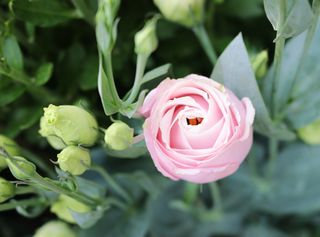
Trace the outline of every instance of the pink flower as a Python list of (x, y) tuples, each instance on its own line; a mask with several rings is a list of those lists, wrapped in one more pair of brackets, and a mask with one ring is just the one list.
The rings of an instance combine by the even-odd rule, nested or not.
[(181, 179), (196, 183), (208, 183), (223, 178), (235, 172), (248, 153), (251, 147), (253, 134), (252, 124), (254, 119), (255, 111), (249, 98), (244, 97), (241, 101), (235, 96), (233, 92), (211, 79), (193, 74), (181, 79), (166, 79), (156, 88), (147, 95), (143, 105), (138, 112), (146, 117), (144, 125), (144, 134), (147, 147), (157, 168), (163, 175), (175, 180)]

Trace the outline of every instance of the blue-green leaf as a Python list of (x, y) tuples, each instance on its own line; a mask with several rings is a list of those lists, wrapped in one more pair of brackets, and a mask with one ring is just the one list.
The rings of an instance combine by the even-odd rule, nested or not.
[(86, 229), (91, 227), (92, 226), (97, 223), (97, 221), (103, 217), (105, 211), (109, 209), (109, 206), (108, 206), (98, 210), (84, 213), (80, 213), (72, 210), (68, 208), (71, 214), (76, 222), (82, 229)]

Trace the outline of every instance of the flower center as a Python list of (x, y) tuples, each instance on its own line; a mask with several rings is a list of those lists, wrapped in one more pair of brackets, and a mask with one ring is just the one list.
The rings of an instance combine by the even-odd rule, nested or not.
[(195, 125), (201, 124), (201, 123), (203, 120), (203, 118), (198, 117), (196, 118), (186, 118), (187, 120), (187, 124), (190, 125), (194, 126)]

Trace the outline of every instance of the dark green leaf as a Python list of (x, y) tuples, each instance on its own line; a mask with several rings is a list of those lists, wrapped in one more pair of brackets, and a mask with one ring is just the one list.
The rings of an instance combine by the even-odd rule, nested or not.
[(3, 89), (1, 89), (0, 94), (0, 106), (3, 106), (8, 104), (14, 101), (20, 97), (24, 92), (26, 90), (24, 86), (22, 85), (16, 84)]
[(255, 78), (247, 52), (241, 34), (239, 34), (229, 45), (219, 58), (215, 67), (212, 73), (211, 78), (222, 84), (234, 92), (240, 99), (244, 97), (249, 97), (252, 102), (256, 112), (254, 123), (254, 127), (255, 131), (264, 135), (277, 138), (283, 140), (291, 140), (295, 138), (295, 134), (287, 130), (282, 130), (276, 127), (271, 120), (268, 112), (263, 100)]
[(8, 65), (13, 68), (20, 71), (23, 71), (23, 56), (19, 45), (15, 37), (10, 35), (8, 35), (4, 37), (2, 44), (2, 51)]
[(99, 65), (99, 60), (97, 56), (95, 55), (90, 55), (87, 59), (86, 57), (86, 62), (84, 63), (83, 70), (79, 77), (79, 85), (82, 90), (88, 90), (95, 89), (97, 86), (98, 71)]
[(68, 208), (73, 217), (76, 222), (82, 229), (86, 229), (91, 227), (92, 226), (97, 223), (97, 221), (103, 217), (105, 211), (109, 209), (109, 207), (104, 207), (104, 208), (100, 210), (83, 213), (76, 212)]
[(69, 20), (76, 17), (76, 10), (68, 8), (62, 1), (56, 0), (40, 0), (36, 1), (16, 0), (12, 0), (10, 3), (10, 7), (12, 11), (16, 16), (16, 17), (33, 24), (39, 26), (44, 27), (48, 27), (56, 25)]
[(50, 78), (52, 74), (54, 65), (52, 64), (54, 63), (47, 63), (42, 65), (41, 65), (38, 69), (36, 73), (36, 83), (34, 83), (38, 86), (44, 85)]

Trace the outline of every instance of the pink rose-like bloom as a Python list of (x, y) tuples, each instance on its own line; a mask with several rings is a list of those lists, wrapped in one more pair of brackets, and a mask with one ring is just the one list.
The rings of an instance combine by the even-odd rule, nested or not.
[(139, 110), (140, 114), (147, 117), (143, 126), (146, 144), (156, 167), (163, 175), (174, 180), (181, 179), (196, 183), (208, 183), (223, 178), (235, 172), (250, 150), (252, 143), (253, 133), (252, 124), (254, 119), (255, 111), (249, 98), (245, 97), (240, 101), (233, 92), (211, 79), (201, 76), (192, 74), (182, 79), (166, 79), (156, 88), (147, 95), (143, 105)]

